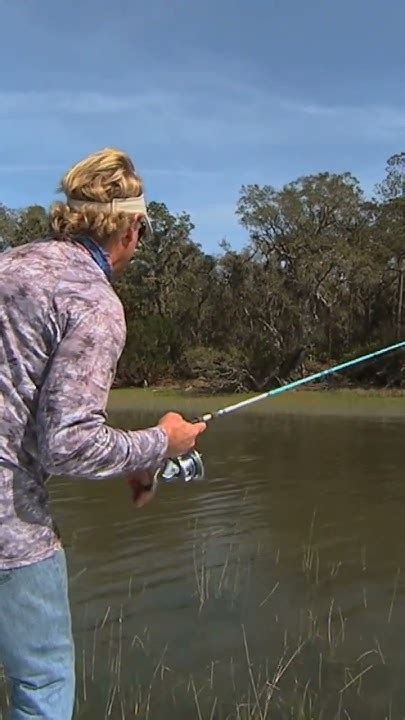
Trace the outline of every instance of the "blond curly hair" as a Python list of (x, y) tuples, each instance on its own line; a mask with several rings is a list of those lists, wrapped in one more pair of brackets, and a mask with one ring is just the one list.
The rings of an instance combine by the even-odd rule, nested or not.
[[(116, 198), (123, 198), (137, 197), (143, 194), (143, 184), (130, 158), (125, 152), (110, 147), (89, 155), (70, 168), (59, 184), (58, 191), (64, 193), (69, 199), (84, 201), (108, 202)], [(92, 208), (90, 204), (79, 209), (72, 209), (67, 202), (55, 202), (50, 210), (49, 217), (51, 230), (57, 239), (72, 238), (79, 235), (87, 235), (102, 245), (108, 241), (125, 233), (131, 227), (132, 217), (128, 213), (102, 211)]]

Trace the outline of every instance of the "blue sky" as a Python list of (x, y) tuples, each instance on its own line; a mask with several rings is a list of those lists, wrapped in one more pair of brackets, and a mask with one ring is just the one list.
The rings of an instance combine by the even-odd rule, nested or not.
[(401, 0), (212, 0), (197, 2), (190, 0), (82, 0), (76, 3), (45, 0), (0, 0), (0, 201), (14, 208), (37, 202), (47, 207), (55, 199), (58, 180), (68, 167), (89, 152), (110, 145), (128, 150), (146, 183), (147, 198), (165, 202), (172, 212), (188, 211), (196, 226), (194, 237), (208, 251), (215, 252), (222, 237), (238, 248), (246, 241), (234, 213), (241, 185), (256, 182), (279, 186), (301, 175), (325, 170), (354, 172), (367, 194), (383, 176), (387, 157), (405, 149), (404, 46), (405, 3)]

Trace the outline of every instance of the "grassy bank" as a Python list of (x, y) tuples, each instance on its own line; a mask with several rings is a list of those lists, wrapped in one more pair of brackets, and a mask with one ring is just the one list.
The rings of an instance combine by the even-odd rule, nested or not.
[[(312, 389), (291, 391), (277, 397), (268, 399), (240, 411), (240, 414), (268, 415), (281, 413), (362, 416), (405, 417), (405, 391), (391, 390), (370, 390), (352, 389), (326, 390), (311, 388)], [(134, 412), (177, 410), (187, 416), (212, 411), (254, 396), (254, 394), (215, 395), (211, 396), (196, 394), (179, 389), (157, 388), (139, 389), (138, 388), (112, 390), (109, 400), (109, 409), (113, 411)]]

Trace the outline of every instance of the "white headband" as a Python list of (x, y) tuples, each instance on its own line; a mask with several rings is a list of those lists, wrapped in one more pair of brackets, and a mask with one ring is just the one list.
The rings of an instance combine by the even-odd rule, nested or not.
[(151, 222), (148, 216), (144, 196), (143, 194), (139, 196), (128, 198), (115, 198), (108, 202), (101, 202), (89, 200), (78, 200), (68, 197), (67, 199), (67, 203), (70, 208), (79, 210), (86, 206), (91, 206), (92, 209), (102, 211), (113, 212), (122, 212), (130, 214), (142, 214), (146, 221), (148, 229), (151, 235), (153, 232)]

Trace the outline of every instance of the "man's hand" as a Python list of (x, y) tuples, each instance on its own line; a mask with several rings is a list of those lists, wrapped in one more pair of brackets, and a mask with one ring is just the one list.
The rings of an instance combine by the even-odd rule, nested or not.
[(192, 423), (185, 421), (181, 415), (173, 412), (169, 412), (160, 419), (159, 424), (166, 432), (168, 436), (168, 447), (166, 453), (166, 458), (174, 457), (181, 455), (189, 451), (195, 447), (196, 439), (206, 428), (206, 423), (202, 422), (198, 423)]
[[(190, 423), (184, 420), (181, 415), (173, 412), (169, 412), (160, 419), (159, 424), (166, 432), (168, 437), (168, 446), (166, 452), (166, 458), (174, 457), (181, 455), (189, 451), (195, 447), (196, 439), (206, 428), (206, 423)], [(132, 497), (136, 507), (141, 508), (153, 499), (156, 491), (152, 486), (153, 483), (154, 471), (143, 469), (133, 471), (126, 479), (132, 491)]]
[(141, 469), (133, 472), (127, 477), (127, 481), (131, 489), (133, 502), (137, 508), (141, 508), (152, 500), (157, 490), (150, 488), (153, 483), (153, 472), (145, 469)]

